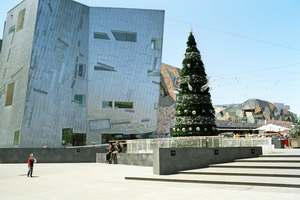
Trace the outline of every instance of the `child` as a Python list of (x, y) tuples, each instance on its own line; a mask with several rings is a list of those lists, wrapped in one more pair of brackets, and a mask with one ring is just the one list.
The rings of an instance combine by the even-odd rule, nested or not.
[(33, 170), (33, 166), (36, 161), (36, 159), (35, 159), (33, 154), (30, 154), (28, 160), (28, 170), (27, 177), (30, 177), (28, 176), (32, 177)]

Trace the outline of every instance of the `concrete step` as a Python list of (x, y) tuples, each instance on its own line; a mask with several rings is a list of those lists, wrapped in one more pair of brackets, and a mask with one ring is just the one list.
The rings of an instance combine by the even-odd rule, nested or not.
[(253, 176), (270, 177), (278, 177), (295, 178), (300, 178), (300, 174), (275, 174), (257, 173), (249, 173), (241, 172), (243, 173), (231, 172), (198, 172), (182, 171), (177, 173), (181, 174), (185, 174), (202, 175), (217, 175), (234, 176)]
[(237, 159), (239, 160), (235, 160), (235, 162), (275, 162), (290, 163), (300, 163), (300, 160), (273, 160), (275, 159), (269, 160), (255, 159), (251, 160), (247, 159)]
[(263, 166), (247, 165), (242, 166), (244, 165), (211, 165), (208, 167), (212, 167), (229, 168), (250, 168), (267, 169), (295, 169), (300, 170), (300, 167), (290, 166)]
[(300, 176), (300, 170), (296, 169), (268, 169), (248, 168), (223, 168), (219, 167), (221, 168), (204, 168), (188, 170), (181, 171), (178, 173), (182, 172), (195, 173), (195, 174), (200, 173), (228, 173), (247, 174), (258, 174), (258, 176), (267, 174), (269, 175), (282, 176), (287, 175), (291, 175), (296, 177)]
[(269, 155), (261, 155), (258, 157), (279, 157), (288, 158), (292, 157), (296, 158), (300, 158), (300, 155), (282, 155), (273, 154)]
[(239, 159), (235, 162), (210, 165), (208, 168), (197, 169), (181, 171), (173, 175), (163, 175), (159, 176), (157, 175), (141, 177), (125, 177), (125, 179), (130, 180), (153, 181), (178, 182), (185, 183), (219, 184), (236, 185), (262, 186), (271, 187), (281, 187), (300, 188), (300, 156), (290, 155), (283, 155), (277, 156), (265, 156), (247, 159)]
[(155, 181), (174, 182), (188, 183), (192, 183), (215, 184), (238, 185), (260, 186), (279, 187), (300, 188), (300, 178), (274, 177), (260, 177), (240, 176), (236, 176), (226, 175), (222, 176), (216, 175), (202, 175), (180, 174), (175, 174), (177, 175), (162, 176), (134, 177), (125, 177), (126, 180)]

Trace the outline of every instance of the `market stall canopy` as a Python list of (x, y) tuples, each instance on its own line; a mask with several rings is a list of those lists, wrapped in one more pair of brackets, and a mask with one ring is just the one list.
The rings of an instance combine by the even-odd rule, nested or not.
[(281, 132), (289, 129), (281, 126), (280, 126), (272, 124), (268, 124), (263, 126), (262, 126), (254, 130), (261, 130), (265, 132)]

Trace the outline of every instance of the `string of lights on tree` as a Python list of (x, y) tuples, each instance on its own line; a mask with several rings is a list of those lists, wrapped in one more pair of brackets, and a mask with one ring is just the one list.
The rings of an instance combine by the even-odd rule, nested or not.
[(201, 57), (199, 50), (197, 49), (197, 45), (194, 37), (191, 31), (188, 40), (187, 47), (184, 60), (183, 61), (183, 66), (181, 74), (179, 81), (180, 82), (179, 86), (177, 99), (176, 110), (174, 121), (174, 126), (172, 134), (174, 136), (198, 136), (216, 135), (217, 131), (215, 122), (214, 109), (211, 102), (211, 97), (209, 91), (209, 87), (207, 77)]

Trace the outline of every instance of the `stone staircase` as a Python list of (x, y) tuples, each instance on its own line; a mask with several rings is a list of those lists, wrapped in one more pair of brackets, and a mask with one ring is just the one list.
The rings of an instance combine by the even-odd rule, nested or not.
[(145, 177), (125, 177), (125, 179), (130, 180), (159, 181), (190, 183), (219, 184), (259, 186), (278, 187), (283, 187), (300, 188), (300, 155), (265, 155), (260, 157), (245, 159), (239, 159), (234, 162), (229, 163), (215, 164), (211, 165), (207, 168), (180, 171), (176, 174), (172, 175), (156, 175)]

